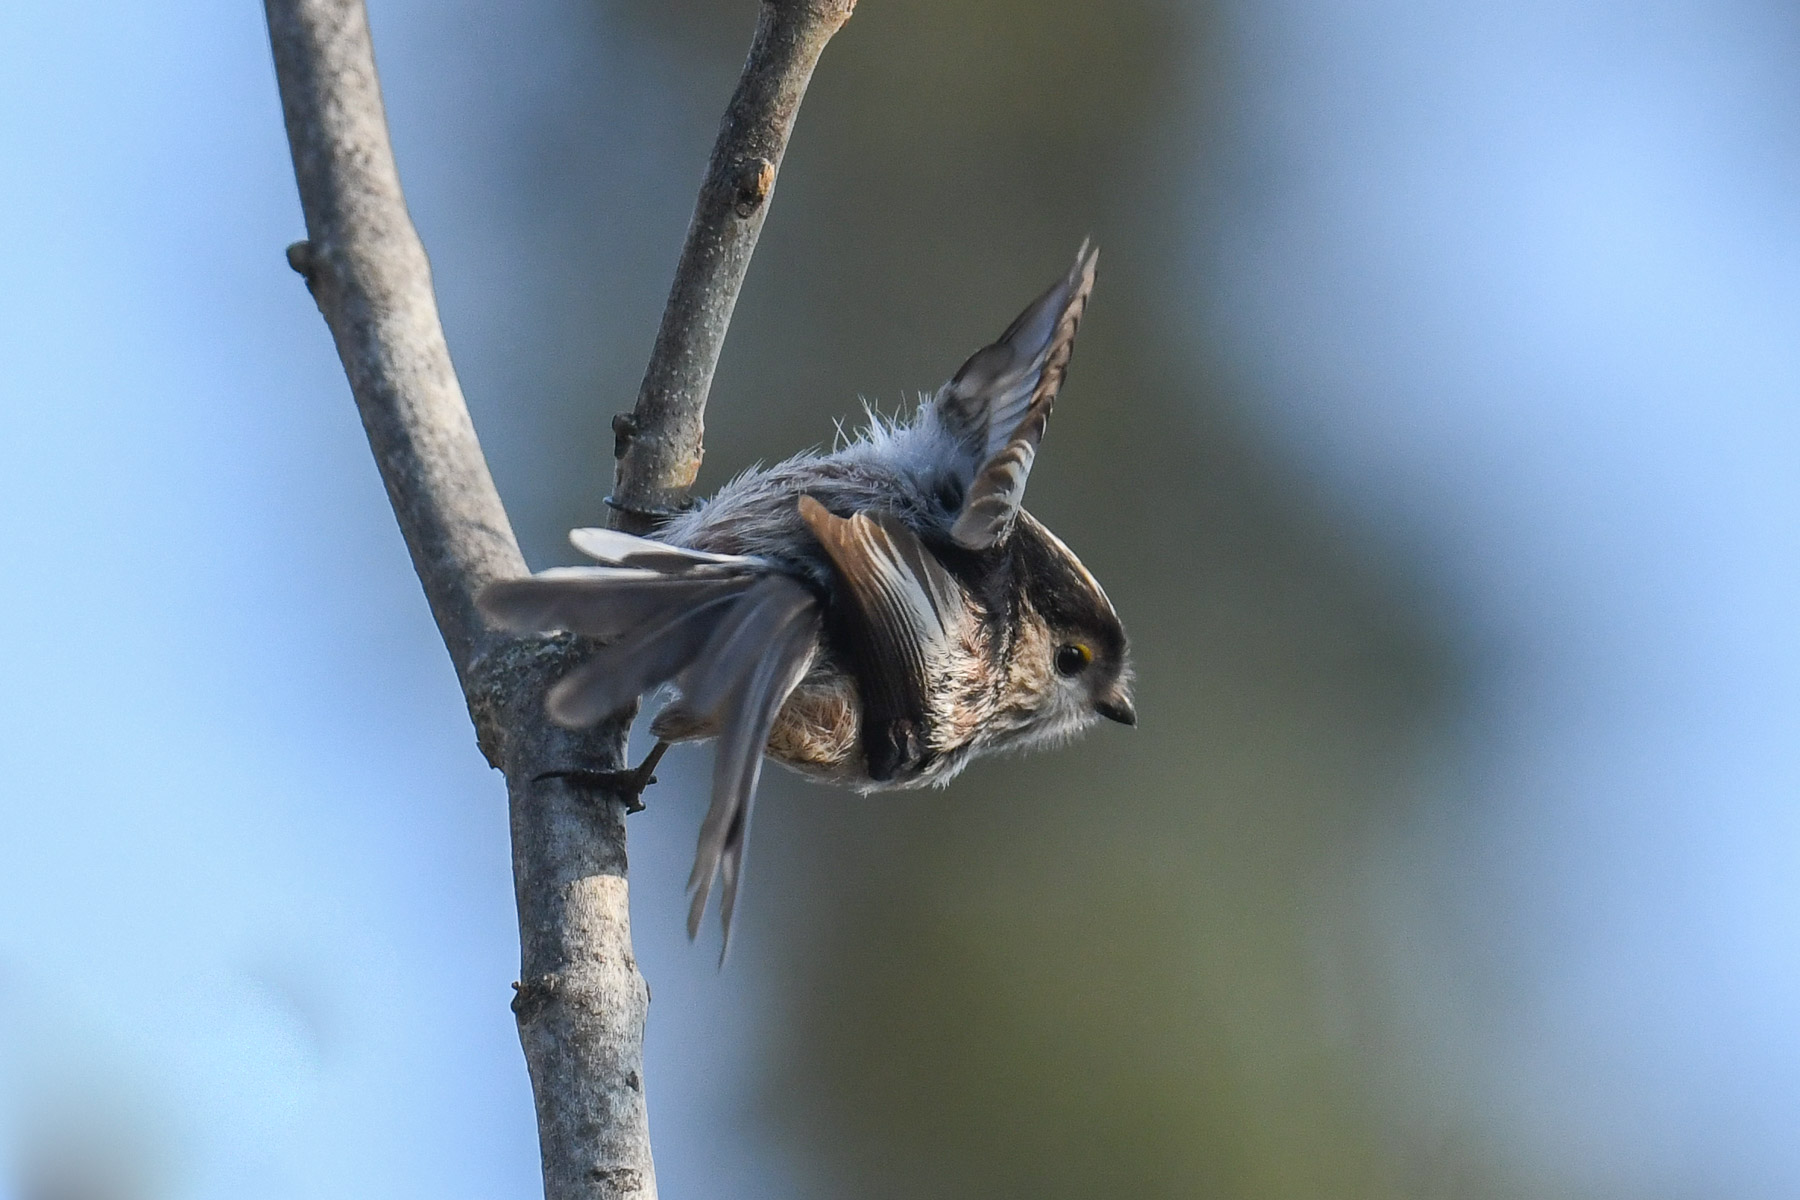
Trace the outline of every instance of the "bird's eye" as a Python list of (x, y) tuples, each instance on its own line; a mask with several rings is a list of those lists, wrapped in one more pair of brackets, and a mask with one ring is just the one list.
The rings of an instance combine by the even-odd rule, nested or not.
[(1093, 656), (1091, 651), (1087, 646), (1077, 643), (1063, 644), (1057, 649), (1054, 660), (1055, 670), (1064, 677), (1072, 677), (1078, 674), (1091, 663)]

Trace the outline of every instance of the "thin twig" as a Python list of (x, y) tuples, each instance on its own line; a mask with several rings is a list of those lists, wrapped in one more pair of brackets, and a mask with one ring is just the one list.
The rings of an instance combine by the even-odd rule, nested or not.
[(615, 417), (617, 469), (613, 498), (615, 527), (639, 533), (650, 531), (661, 517), (685, 506), (703, 455), (703, 412), (731, 316), (763, 223), (791, 131), (812, 72), (827, 43), (851, 16), (856, 0), (765, 0), (744, 70), (723, 119), (691, 221), (652, 355), (633, 412)]
[[(629, 798), (568, 784), (621, 767), (629, 713), (583, 736), (559, 729), (543, 713), (543, 687), (566, 667), (572, 648), (566, 639), (516, 638), (485, 624), (473, 601), (485, 584), (526, 570), (470, 421), (439, 322), (427, 259), (407, 212), (392, 154), (362, 0), (264, 0), (308, 239), (288, 248), (289, 263), (304, 276), (333, 335), (394, 511), (468, 702), (482, 751), (507, 777), (522, 961), (513, 1007), (534, 1089), (547, 1200), (656, 1196), (642, 1078), (642, 1038), (649, 997), (631, 949), (623, 816)], [(714, 152), (636, 414), (621, 419), (617, 494), (626, 517), (684, 503), (698, 463), (705, 395), (802, 94), (824, 44), (849, 15), (855, 0), (765, 0), (755, 40)]]

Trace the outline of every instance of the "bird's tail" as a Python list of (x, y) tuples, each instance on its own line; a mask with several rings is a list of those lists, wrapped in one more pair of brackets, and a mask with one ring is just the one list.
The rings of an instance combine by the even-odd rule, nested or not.
[(546, 705), (553, 719), (572, 728), (593, 724), (666, 682), (679, 689), (678, 720), (659, 724), (659, 733), (679, 727), (688, 736), (718, 736), (712, 803), (702, 827), (693, 874), (689, 934), (696, 934), (715, 876), (722, 877), (721, 916), (728, 939), (751, 809), (764, 750), (780, 707), (810, 666), (822, 630), (818, 602), (804, 586), (759, 558), (704, 553), (601, 529), (581, 529), (570, 534), (574, 546), (605, 565), (547, 570), (529, 578), (496, 582), (482, 591), (478, 603), (489, 619), (520, 632), (561, 629), (601, 639), (605, 645), (551, 688)]

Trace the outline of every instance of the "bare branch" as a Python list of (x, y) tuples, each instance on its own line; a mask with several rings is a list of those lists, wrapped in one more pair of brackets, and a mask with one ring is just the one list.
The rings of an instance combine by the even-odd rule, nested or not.
[(524, 574), (525, 568), (472, 427), (442, 334), (425, 254), (407, 213), (391, 151), (362, 0), (267, 0), (265, 8), (309, 240), (289, 248), (289, 260), (307, 279), (336, 343), (401, 530), (464, 689), (483, 750), (508, 779), (522, 966), (514, 1006), (537, 1106), (546, 1196), (553, 1200), (656, 1195), (642, 1082), (642, 1037), (649, 996), (631, 949), (622, 800), (572, 790), (549, 774), (572, 768), (617, 768), (626, 747), (621, 721), (585, 737), (552, 726), (541, 706), (545, 684), (567, 664), (567, 640), (510, 637), (484, 625), (473, 599), (487, 581)]
[(289, 250), (289, 262), (305, 276), (333, 334), (385, 484), (432, 609), (460, 677), (495, 640), (474, 607), (474, 594), (488, 581), (523, 574), (524, 564), (471, 424), (441, 329), (426, 256), (407, 213), (394, 162), (361, 3), (271, 1), (266, 5), (288, 133), (309, 237)]
[[(391, 150), (362, 0), (264, 0), (308, 239), (288, 248), (289, 263), (304, 275), (333, 335), (394, 511), (465, 694), (483, 751), (508, 781), (522, 964), (513, 1007), (533, 1084), (547, 1200), (656, 1196), (642, 1077), (642, 1038), (649, 997), (631, 948), (623, 796), (572, 786), (565, 779), (621, 766), (630, 714), (583, 735), (557, 728), (542, 709), (545, 686), (565, 669), (574, 648), (567, 638), (513, 637), (485, 624), (473, 600), (486, 583), (523, 574), (525, 566), (477, 441), (445, 343), (424, 251), (406, 209)], [(713, 154), (636, 414), (620, 420), (619, 516), (640, 518), (685, 500), (701, 456), (702, 412), (714, 367), (804, 89), (824, 44), (848, 17), (855, 0), (765, 0), (754, 43)]]
[(703, 412), (731, 316), (760, 232), (791, 131), (812, 72), (828, 41), (851, 16), (856, 0), (763, 0), (758, 26), (743, 72), (726, 112), (696, 204), (662, 322), (634, 411), (615, 418), (617, 472), (613, 498), (616, 527), (643, 534), (662, 516), (685, 505), (703, 455)]

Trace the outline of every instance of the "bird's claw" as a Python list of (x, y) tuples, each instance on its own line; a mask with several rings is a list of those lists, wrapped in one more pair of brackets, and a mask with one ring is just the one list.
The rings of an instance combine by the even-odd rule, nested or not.
[(639, 766), (631, 769), (572, 769), (546, 772), (533, 778), (534, 782), (555, 778), (562, 779), (576, 786), (609, 792), (617, 795), (624, 801), (626, 814), (644, 811), (646, 807), (642, 800), (643, 790), (659, 781), (653, 772), (668, 747), (667, 743), (660, 742)]

